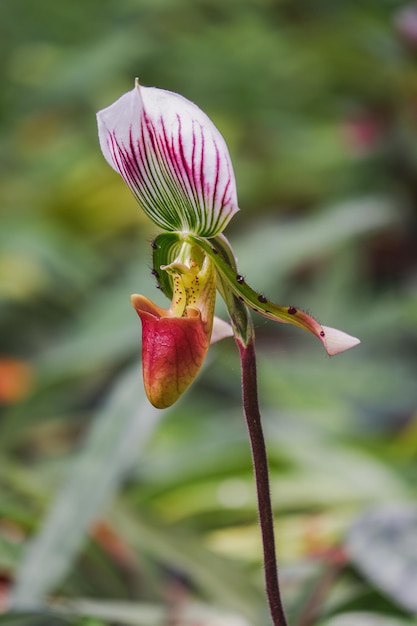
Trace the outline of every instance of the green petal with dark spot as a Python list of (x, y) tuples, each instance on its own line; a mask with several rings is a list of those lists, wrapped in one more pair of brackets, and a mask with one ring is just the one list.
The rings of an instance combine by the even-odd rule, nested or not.
[[(231, 246), (225, 237), (221, 235), (210, 239), (189, 235), (187, 240), (198, 245), (212, 258), (222, 282), (224, 294), (229, 289), (237, 299), (251, 309), (263, 316), (274, 321), (295, 325), (310, 332), (319, 338), (330, 356), (340, 353), (360, 343), (358, 339), (336, 329), (320, 325), (313, 317), (304, 311), (294, 306), (282, 306), (274, 303), (248, 285), (243, 277), (239, 274)], [(230, 311), (230, 296), (226, 293), (226, 303)], [(246, 337), (242, 338), (246, 344)]]

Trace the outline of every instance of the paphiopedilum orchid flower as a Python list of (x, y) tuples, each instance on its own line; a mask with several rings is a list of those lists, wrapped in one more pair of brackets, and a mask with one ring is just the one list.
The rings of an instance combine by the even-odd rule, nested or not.
[(293, 306), (279, 306), (251, 288), (238, 270), (232, 249), (222, 232), (238, 209), (235, 179), (230, 157), (224, 139), (211, 121), (198, 107), (181, 96), (161, 89), (141, 87), (137, 80), (134, 89), (97, 114), (101, 149), (107, 161), (122, 177), (149, 218), (164, 231), (153, 242), (153, 272), (163, 293), (172, 301), (169, 309), (163, 309), (141, 295), (132, 295), (132, 302), (142, 322), (142, 356), (144, 384), (149, 399), (154, 406), (164, 408), (174, 403), (193, 381), (203, 362), (211, 341), (230, 334), (229, 327), (214, 319), (216, 289), (220, 292), (227, 305), (235, 337), (239, 344), (246, 345), (252, 340), (253, 331), (249, 308), (269, 319), (298, 326), (318, 336), (329, 355), (334, 355), (358, 344), (359, 340), (341, 331), (321, 325), (310, 315)]

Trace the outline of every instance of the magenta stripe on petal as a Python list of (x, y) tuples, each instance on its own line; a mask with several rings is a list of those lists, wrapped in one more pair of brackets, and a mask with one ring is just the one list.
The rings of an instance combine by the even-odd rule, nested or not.
[(137, 87), (117, 100), (114, 104), (98, 113), (99, 137), (103, 154), (111, 166), (122, 176), (149, 217), (161, 227), (168, 230), (185, 230), (202, 236), (213, 236), (221, 232), (238, 210), (235, 179), (229, 154), (224, 139), (208, 117), (195, 105), (179, 95), (161, 89)]

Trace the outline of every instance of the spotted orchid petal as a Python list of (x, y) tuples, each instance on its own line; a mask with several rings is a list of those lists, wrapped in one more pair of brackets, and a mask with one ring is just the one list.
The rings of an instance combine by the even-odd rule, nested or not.
[[(319, 338), (329, 356), (333, 356), (359, 344), (360, 340), (342, 331), (319, 324), (311, 315), (293, 306), (283, 306), (275, 304), (262, 294), (257, 292), (248, 285), (245, 279), (238, 271), (232, 250), (226, 238), (221, 235), (209, 241), (203, 238), (190, 235), (188, 238), (190, 242), (200, 246), (205, 253), (210, 257), (215, 265), (221, 281), (235, 296), (241, 302), (254, 311), (262, 316), (277, 322), (292, 324), (310, 332)], [(233, 312), (231, 317), (237, 317)], [(230, 302), (226, 301), (230, 309)]]
[(168, 231), (188, 232), (207, 237), (211, 237), (222, 232), (238, 209), (235, 179), (229, 153), (223, 137), (211, 121), (196, 105), (179, 95), (165, 90), (143, 87), (136, 81), (134, 89), (121, 97), (112, 105), (98, 112), (97, 117), (101, 149), (107, 161), (123, 178), (147, 215), (161, 228)]

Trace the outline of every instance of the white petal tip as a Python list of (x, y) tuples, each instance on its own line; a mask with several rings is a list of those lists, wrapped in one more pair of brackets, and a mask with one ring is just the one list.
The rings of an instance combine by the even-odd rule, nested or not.
[(330, 327), (322, 326), (325, 335), (322, 340), (328, 354), (332, 356), (354, 347), (360, 343), (359, 339), (339, 330)]
[(227, 322), (217, 317), (214, 317), (213, 327), (210, 344), (212, 344), (225, 338), (233, 336), (233, 330), (231, 325)]

